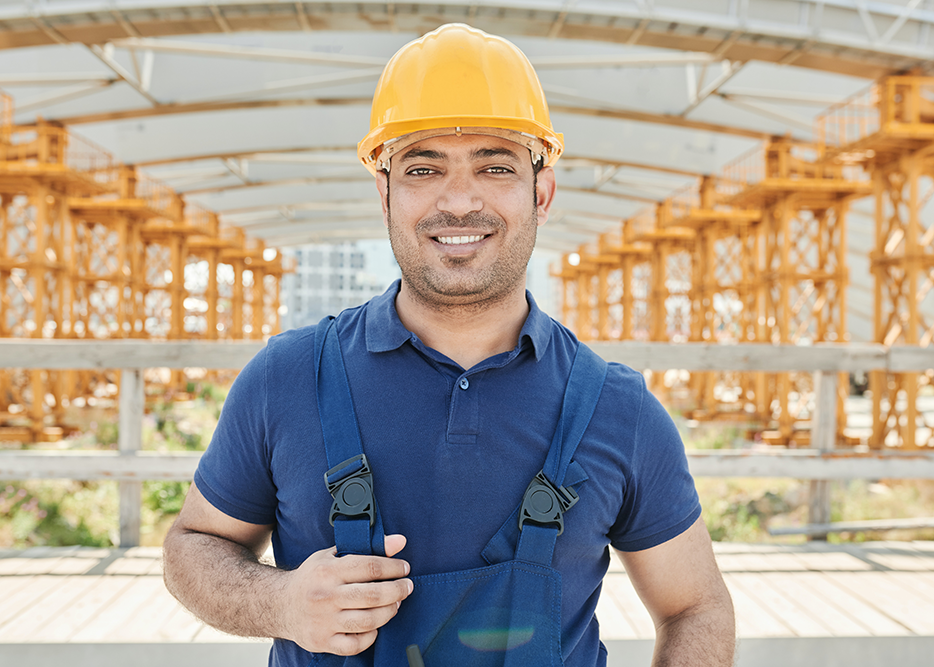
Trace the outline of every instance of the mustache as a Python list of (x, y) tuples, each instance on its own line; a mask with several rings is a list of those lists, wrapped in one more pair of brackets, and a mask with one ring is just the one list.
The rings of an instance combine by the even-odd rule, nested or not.
[(472, 212), (460, 217), (447, 212), (440, 212), (418, 222), (415, 229), (417, 233), (431, 236), (436, 231), (453, 228), (486, 232), (495, 231), (505, 231), (505, 224), (500, 218), (491, 215), (478, 212)]

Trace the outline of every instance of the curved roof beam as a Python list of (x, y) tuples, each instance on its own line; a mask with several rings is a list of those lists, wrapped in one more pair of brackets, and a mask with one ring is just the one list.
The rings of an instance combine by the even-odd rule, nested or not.
[[(327, 106), (370, 105), (373, 100), (369, 97), (297, 98), (265, 100), (205, 101), (162, 104), (158, 106), (101, 112), (63, 117), (51, 117), (46, 120), (69, 126), (172, 115), (280, 107)], [(752, 129), (689, 119), (678, 115), (646, 112), (631, 109), (609, 108), (590, 108), (557, 104), (549, 104), (550, 112), (659, 124), (743, 137), (762, 141), (772, 137), (770, 133)]]
[[(444, 2), (445, 20), (464, 21), (515, 36), (503, 26), (514, 25), (521, 35), (556, 38), (583, 39), (709, 53), (719, 58), (742, 62), (753, 60), (786, 64), (873, 79), (913, 67), (932, 72), (934, 64), (930, 58), (934, 12), (921, 8), (921, 0), (909, 0), (906, 4), (853, 2), (845, 0), (747, 0), (729, 3), (727, 11), (709, 11), (700, 2), (689, 10), (646, 2), (621, 6), (617, 2), (579, 7), (562, 2), (541, 0), (539, 5), (491, 0), (480, 8), (474, 0)], [(425, 2), (396, 3), (345, 1), (283, 3), (279, 0), (190, 0), (182, 7), (169, 0), (57, 0), (53, 3), (20, 3), (0, 9), (0, 49), (73, 42), (96, 44), (122, 38), (222, 32), (286, 30), (401, 31), (421, 33), (438, 26), (438, 3)]]

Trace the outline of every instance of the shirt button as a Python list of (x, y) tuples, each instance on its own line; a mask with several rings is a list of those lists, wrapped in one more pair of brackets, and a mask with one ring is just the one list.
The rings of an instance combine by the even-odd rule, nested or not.
[(466, 378), (461, 378), (459, 382), (459, 387), (463, 390), (467, 390), (469, 386), (469, 380)]

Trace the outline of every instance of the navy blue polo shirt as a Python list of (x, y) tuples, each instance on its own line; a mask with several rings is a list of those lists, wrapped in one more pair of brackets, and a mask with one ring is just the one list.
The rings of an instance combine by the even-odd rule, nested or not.
[[(336, 321), (364, 449), (373, 470), (375, 494), (386, 533), (405, 534), (408, 543), (400, 555), (411, 564), (413, 576), (486, 566), (480, 552), (519, 504), (530, 480), (542, 467), (554, 432), (577, 343), (573, 333), (543, 313), (528, 294), (530, 311), (515, 349), (489, 358), (468, 370), (426, 345), (403, 326), (394, 308), (399, 282), (363, 306), (341, 312)], [(565, 515), (565, 532), (558, 538), (553, 564), (562, 574), (562, 643), (567, 665), (596, 666), (606, 661), (594, 613), (611, 546), (625, 552), (654, 547), (682, 533), (699, 517), (700, 507), (678, 432), (664, 409), (647, 390), (642, 375), (621, 364), (611, 364), (602, 394), (575, 458), (590, 478), (579, 487), (580, 502)], [(335, 545), (328, 517), (331, 501), (322, 477), (328, 468), (320, 430), (314, 379), (314, 326), (278, 334), (240, 373), (225, 403), (214, 437), (196, 472), (195, 482), (206, 499), (225, 514), (249, 523), (274, 525), (273, 544), (277, 566), (294, 570), (313, 552)], [(298, 651), (294, 644), (276, 641), (275, 663)]]

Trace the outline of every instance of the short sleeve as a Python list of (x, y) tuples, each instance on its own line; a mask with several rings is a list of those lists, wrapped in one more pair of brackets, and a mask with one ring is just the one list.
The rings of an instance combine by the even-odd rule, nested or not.
[(639, 551), (664, 543), (688, 529), (700, 517), (701, 509), (693, 479), (690, 474), (682, 440), (672, 420), (660, 403), (646, 388), (643, 379), (640, 411), (634, 435), (632, 464), (627, 476), (623, 505), (616, 523), (610, 533), (611, 545), (622, 551)]
[(270, 472), (266, 422), (266, 360), (268, 348), (264, 348), (239, 373), (224, 403), (214, 435), (198, 466), (194, 479), (199, 491), (212, 505), (225, 514), (239, 520), (254, 524), (264, 525), (274, 523), (276, 515), (276, 489)]

